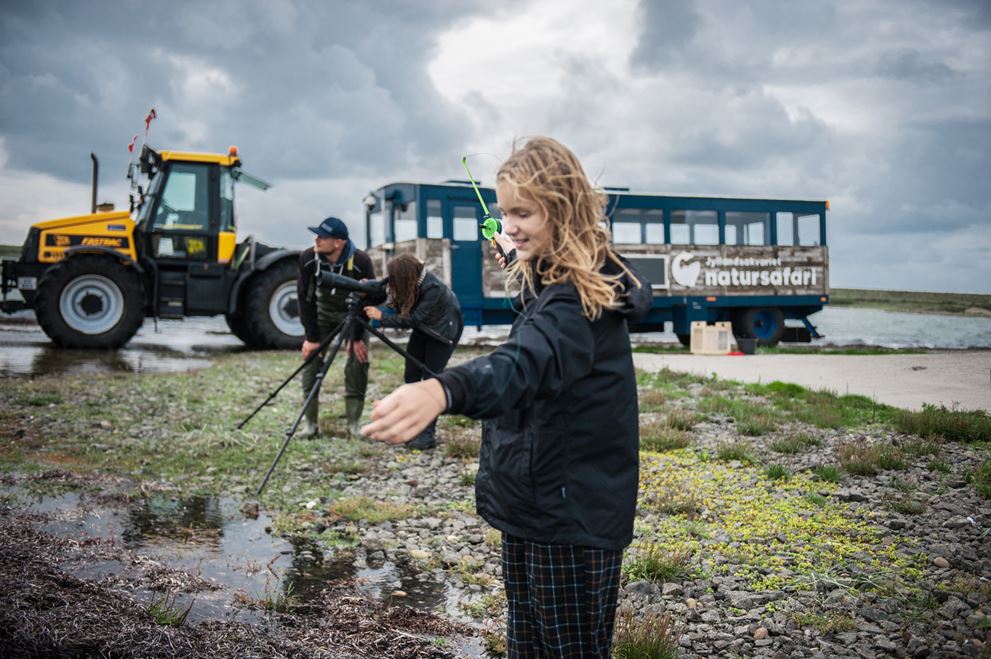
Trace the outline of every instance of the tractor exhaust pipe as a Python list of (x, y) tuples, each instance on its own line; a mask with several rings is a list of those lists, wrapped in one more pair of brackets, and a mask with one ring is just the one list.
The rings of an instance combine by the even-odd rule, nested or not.
[(97, 211), (97, 190), (99, 166), (98, 160), (95, 153), (91, 152), (92, 166), (92, 183), (91, 214), (95, 214)]

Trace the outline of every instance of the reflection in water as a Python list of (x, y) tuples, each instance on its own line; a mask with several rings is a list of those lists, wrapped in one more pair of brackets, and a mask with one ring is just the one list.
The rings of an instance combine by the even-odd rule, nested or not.
[(180, 540), (184, 542), (195, 542), (219, 546), (223, 532), (224, 522), (220, 499), (216, 497), (204, 496), (195, 496), (185, 499), (179, 499), (161, 496), (154, 496), (131, 506), (128, 511), (128, 523), (122, 534), (125, 544), (130, 547), (138, 547), (160, 539)]
[[(272, 520), (262, 512), (255, 518), (245, 517), (235, 499), (207, 496), (175, 498), (158, 495), (130, 502), (121, 514), (109, 504), (104, 505), (83, 494), (69, 493), (57, 496), (32, 496), (18, 488), (2, 488), (1, 492), (32, 511), (47, 513), (53, 517), (40, 528), (60, 537), (122, 539), (125, 547), (167, 566), (224, 587), (215, 591), (200, 591), (180, 596), (182, 607), (195, 599), (189, 620), (232, 619), (253, 622), (261, 619), (265, 613), (232, 605), (233, 594), (240, 592), (250, 601), (269, 601), (285, 594), (301, 605), (320, 604), (323, 588), (333, 581), (354, 579), (361, 594), (377, 599), (390, 600), (393, 592), (400, 589), (409, 595), (400, 602), (429, 612), (443, 610), (458, 616), (459, 593), (440, 579), (419, 574), (415, 566), (382, 560), (366, 564), (362, 550), (345, 550), (326, 554), (319, 543), (305, 538), (284, 538), (270, 534)], [(129, 567), (114, 560), (81, 567), (76, 576), (93, 578), (125, 572)]]
[(122, 371), (144, 373), (179, 372), (208, 367), (212, 356), (220, 353), (246, 349), (243, 343), (230, 334), (222, 318), (191, 318), (182, 320), (147, 322), (129, 343), (119, 350), (70, 350), (57, 348), (36, 324), (23, 322), (0, 322), (0, 374), (19, 375), (98, 373)]

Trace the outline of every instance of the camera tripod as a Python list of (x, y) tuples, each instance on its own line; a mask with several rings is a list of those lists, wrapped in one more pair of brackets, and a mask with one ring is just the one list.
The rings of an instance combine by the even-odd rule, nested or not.
[(259, 411), (266, 405), (300, 372), (311, 362), (316, 359), (333, 342), (329, 353), (322, 367), (318, 372), (314, 384), (310, 389), (294, 422), (286, 432), (285, 440), (255, 494), (261, 494), (292, 438), (300, 426), (306, 410), (313, 400), (317, 399), (323, 381), (345, 340), (353, 342), (354, 332), (363, 328), (381, 340), (395, 352), (420, 367), (422, 371), (432, 376), (438, 375), (392, 341), (365, 319), (362, 310), (361, 299), (357, 292), (352, 291), (346, 296), (347, 314), (345, 318), (321, 343), (306, 360), (245, 419), (236, 427), (241, 428)]

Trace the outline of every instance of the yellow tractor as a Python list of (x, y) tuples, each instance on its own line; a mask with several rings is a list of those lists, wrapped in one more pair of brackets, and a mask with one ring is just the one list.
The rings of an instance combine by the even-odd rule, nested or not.
[[(56, 345), (68, 348), (113, 349), (128, 343), (147, 317), (169, 319), (223, 314), (232, 332), (252, 348), (295, 348), (304, 338), (296, 297), (297, 251), (266, 246), (249, 237), (237, 244), (234, 205), (235, 182), (246, 183), (265, 189), (269, 185), (243, 172), (236, 146), (226, 154), (156, 151), (145, 144), (127, 172), (135, 193), (131, 195), (130, 212), (95, 207), (98, 164), (94, 155), (93, 206), (91, 214), (48, 221), (32, 225), (18, 260), (2, 261), (2, 311), (12, 312), (25, 308), (34, 309), (40, 326)], [(6, 299), (15, 288), (23, 299)]]

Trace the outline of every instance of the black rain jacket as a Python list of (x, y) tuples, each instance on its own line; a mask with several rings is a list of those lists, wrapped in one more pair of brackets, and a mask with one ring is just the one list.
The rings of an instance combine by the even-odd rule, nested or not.
[(424, 275), (419, 287), (419, 294), (417, 300), (408, 316), (398, 314), (382, 314), (381, 327), (405, 329), (417, 329), (433, 339), (449, 345), (456, 345), (461, 335), (464, 325), (458, 299), (453, 291), (432, 273), (424, 271)]
[[(343, 315), (347, 312), (346, 298), (348, 292), (343, 290), (323, 291), (318, 292), (320, 286), (316, 279), (322, 268), (357, 280), (375, 278), (374, 266), (369, 256), (349, 241), (347, 248), (336, 263), (331, 263), (326, 256), (316, 254), (312, 247), (301, 252), (298, 261), (297, 296), (300, 319), (304, 328), (306, 341), (319, 342), (325, 337), (321, 334), (319, 317), (321, 310), (327, 315)], [(365, 341), (367, 333), (363, 328), (355, 329), (355, 339)]]
[[(632, 541), (638, 485), (639, 457), (639, 425), (636, 381), (626, 320), (637, 321), (651, 309), (651, 284), (640, 276), (636, 282), (624, 277), (623, 306), (592, 321), (584, 317), (577, 290), (570, 284), (542, 287), (524, 303), (516, 301), (519, 313), (507, 342), (490, 354), (444, 371), (439, 377), (451, 396), (450, 412), (484, 420), (480, 464), (476, 480), (476, 505), (479, 514), (492, 526), (511, 535), (537, 542), (621, 550)], [(619, 269), (611, 263), (604, 271), (615, 272)]]

